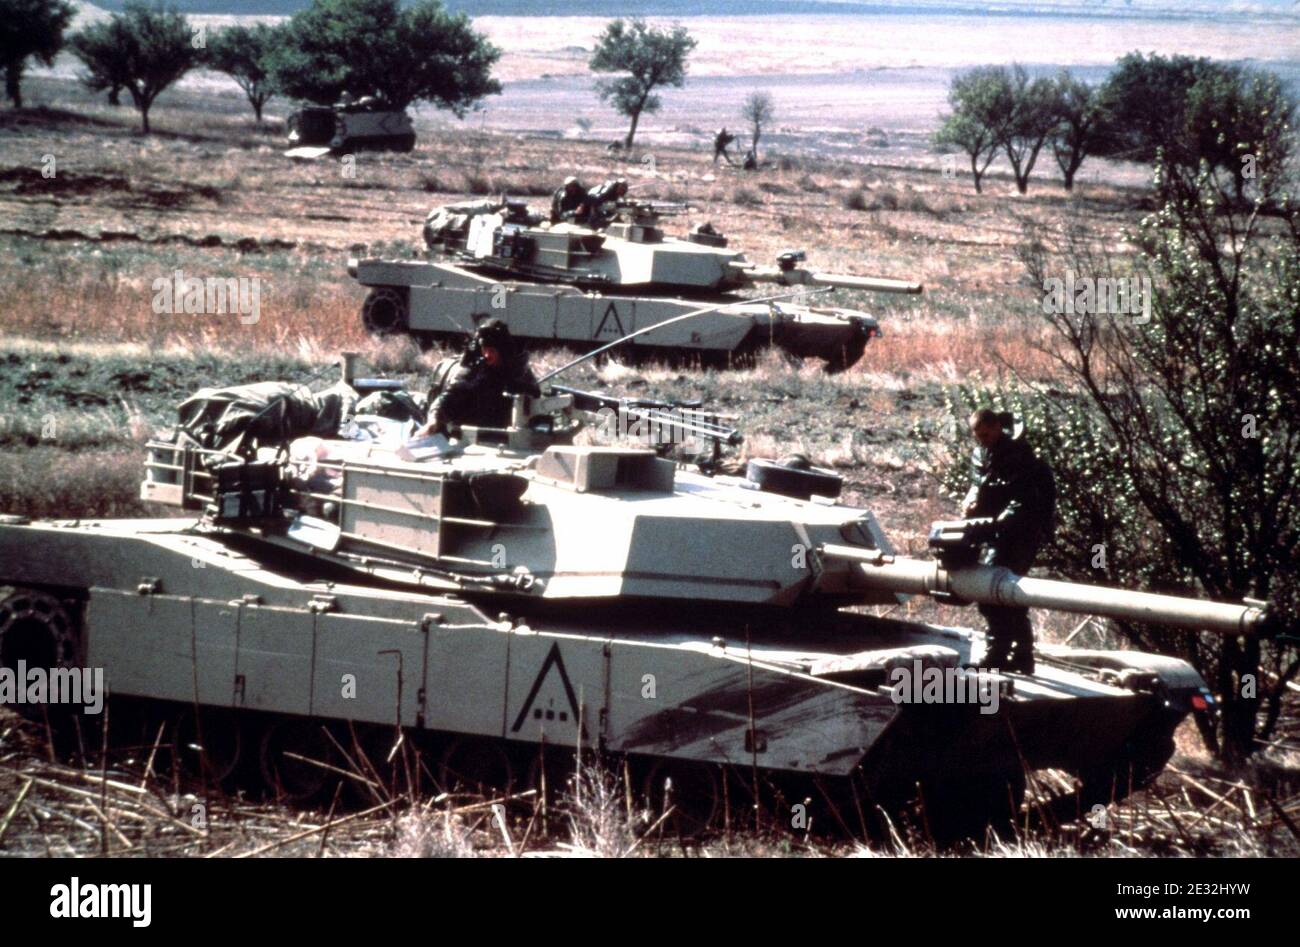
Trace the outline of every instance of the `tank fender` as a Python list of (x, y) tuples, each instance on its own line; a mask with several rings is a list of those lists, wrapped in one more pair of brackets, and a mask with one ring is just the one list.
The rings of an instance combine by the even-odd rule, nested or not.
[(1169, 709), (1185, 712), (1193, 710), (1202, 711), (1210, 709), (1214, 703), (1214, 699), (1205, 681), (1192, 665), (1184, 660), (1170, 656), (1132, 651), (1081, 650), (1068, 652), (1068, 660), (1074, 664), (1081, 664), (1101, 672), (1104, 682), (1131, 690), (1151, 691), (1162, 695)]

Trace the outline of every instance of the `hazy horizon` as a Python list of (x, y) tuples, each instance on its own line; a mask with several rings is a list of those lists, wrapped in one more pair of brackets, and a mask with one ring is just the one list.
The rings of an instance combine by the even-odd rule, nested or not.
[[(1300, 24), (1300, 5), (1293, 0), (1065, 0), (998, 0), (989, 4), (959, 0), (443, 0), (447, 8), (474, 16), (547, 17), (593, 16), (600, 17), (638, 16), (687, 19), (698, 16), (851, 15), (897, 15), (938, 14), (1005, 17), (1066, 16), (1082, 19), (1130, 18), (1231, 20), (1244, 17), (1292, 20)], [(233, 15), (287, 15), (310, 5), (310, 0), (167, 0), (182, 12)], [(93, 5), (109, 10), (120, 10), (124, 0), (101, 0)]]

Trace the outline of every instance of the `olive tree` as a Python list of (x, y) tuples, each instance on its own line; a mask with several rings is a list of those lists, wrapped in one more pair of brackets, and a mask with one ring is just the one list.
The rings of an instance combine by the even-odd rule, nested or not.
[(345, 91), (356, 97), (376, 96), (393, 109), (402, 109), (417, 101), (427, 101), (461, 116), (485, 96), (500, 93), (500, 84), (490, 75), (501, 51), (472, 29), (467, 15), (448, 13), (438, 0), (420, 0), (404, 8), (398, 0), (315, 0), (310, 7), (294, 15), (286, 25), (283, 39), (268, 57), (276, 87), (288, 96), (321, 104), (333, 104)]
[(1055, 99), (1058, 121), (1050, 137), (1053, 154), (1061, 171), (1065, 190), (1072, 190), (1076, 174), (1086, 157), (1095, 152), (1104, 132), (1102, 112), (1095, 89), (1066, 70), (1061, 70), (1055, 80)]
[(29, 59), (34, 58), (49, 67), (63, 45), (65, 32), (75, 13), (75, 9), (64, 0), (4, 0), (0, 18), (0, 68), (4, 69), (5, 93), (15, 108), (22, 108), (21, 82)]
[(1017, 64), (1011, 69), (1008, 79), (1012, 109), (1001, 129), (1001, 145), (1012, 168), (1018, 192), (1022, 194), (1027, 192), (1029, 179), (1041, 150), (1058, 125), (1057, 87), (1051, 80), (1044, 78), (1031, 79), (1025, 69)]
[(257, 123), (261, 125), (265, 104), (277, 92), (271, 73), (271, 57), (283, 37), (283, 28), (259, 23), (250, 27), (238, 25), (220, 30), (208, 39), (206, 62), (209, 67), (230, 76), (242, 89), (254, 111)]
[(112, 14), (107, 20), (88, 26), (71, 38), (70, 48), (87, 70), (81, 80), (93, 90), (127, 89), (141, 117), (142, 132), (150, 132), (149, 112), (159, 94), (200, 63), (204, 39), (177, 10), (133, 0), (127, 0), (121, 12)]
[(972, 69), (953, 78), (947, 98), (952, 109), (933, 138), (939, 146), (958, 148), (968, 156), (976, 193), (982, 192), (982, 178), (1005, 139), (1005, 133), (1015, 114), (1015, 98), (1009, 74), (1005, 68), (989, 66)]
[(664, 29), (649, 26), (643, 19), (635, 18), (630, 20), (620, 19), (609, 22), (597, 42), (589, 63), (591, 71), (622, 74), (617, 77), (598, 81), (597, 90), (602, 100), (610, 102), (618, 112), (630, 119), (630, 125), (623, 147), (631, 149), (641, 114), (657, 112), (662, 102), (654, 90), (662, 86), (680, 87), (685, 83), (687, 57), (698, 43), (682, 25)]
[[(1244, 199), (1247, 182), (1254, 180), (1261, 167), (1275, 172), (1287, 163), (1293, 147), (1295, 103), (1277, 76), (1233, 64), (1179, 55), (1169, 57), (1131, 53), (1121, 58), (1097, 94), (1106, 124), (1105, 153), (1128, 160), (1157, 161), (1181, 176), (1196, 175), (1204, 161), (1213, 173), (1231, 178), (1237, 201)], [(1172, 179), (1167, 175), (1160, 179), (1166, 188)]]

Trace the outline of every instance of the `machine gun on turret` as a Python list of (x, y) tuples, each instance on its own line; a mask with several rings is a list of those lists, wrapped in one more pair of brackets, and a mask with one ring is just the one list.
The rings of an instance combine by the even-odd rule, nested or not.
[(641, 219), (680, 216), (699, 209), (687, 202), (623, 198), (614, 203), (614, 219)]
[(667, 401), (621, 398), (560, 385), (550, 385), (551, 392), (572, 396), (574, 409), (598, 415), (602, 418), (601, 426), (621, 438), (647, 439), (661, 454), (688, 443), (694, 438), (711, 442), (713, 463), (718, 460), (722, 446), (736, 447), (743, 443), (743, 436), (739, 430), (721, 424), (722, 416), (703, 409), (700, 401)]

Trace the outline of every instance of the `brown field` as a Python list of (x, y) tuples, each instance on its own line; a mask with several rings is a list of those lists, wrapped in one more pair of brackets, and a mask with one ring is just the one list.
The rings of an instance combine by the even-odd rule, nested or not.
[[(374, 369), (418, 381), (439, 353), (420, 353), (411, 343), (368, 339), (358, 320), (362, 294), (344, 272), (350, 254), (414, 255), (429, 207), (487, 192), (545, 197), (563, 176), (630, 178), (638, 196), (689, 202), (697, 208), (682, 225), (707, 218), (759, 262), (795, 246), (823, 269), (922, 280), (927, 290), (919, 299), (836, 294), (841, 305), (860, 305), (878, 316), (885, 333), (852, 370), (834, 377), (770, 354), (745, 371), (695, 373), (654, 365), (585, 367), (571, 383), (617, 387), (635, 380), (644, 394), (703, 396), (737, 415), (750, 456), (772, 456), (800, 448), (844, 473), (849, 501), (872, 506), (904, 552), (921, 552), (925, 525), (954, 511), (938, 488), (936, 432), (948, 386), (976, 378), (1061, 383), (1044, 327), (1034, 312), (1041, 294), (1026, 283), (1016, 253), (1027, 225), (1050, 232), (1069, 216), (1120, 255), (1145, 201), (1143, 192), (1084, 182), (1072, 196), (1045, 182), (1018, 197), (1010, 181), (994, 177), (977, 196), (966, 181), (921, 170), (766, 156), (767, 166), (755, 174), (713, 165), (698, 151), (663, 149), (625, 161), (609, 157), (602, 145), (479, 132), (423, 132), (412, 155), (360, 155), (351, 178), (336, 161), (302, 164), (282, 158), (278, 136), (255, 128), (238, 104), (166, 99), (154, 113), (155, 136), (140, 137), (131, 111), (109, 109), (69, 87), (61, 88), (74, 111), (0, 112), (0, 510), (43, 516), (106, 516), (147, 514), (136, 499), (141, 445), (151, 431), (169, 421), (176, 400), (201, 385), (278, 377), (307, 378), (350, 349), (364, 353)], [(1184, 780), (1214, 780), (1197, 736), (1186, 729), (1175, 765), (1189, 773), (1163, 777), (1158, 791), (1201, 827), (1194, 842), (1179, 838), (1186, 826), (1145, 793), (1119, 810), (1130, 831), (1107, 852), (1265, 853), (1285, 834), (1280, 819), (1246, 819), (1236, 804), (1218, 810)], [(400, 822), (380, 815), (336, 835), (332, 852), (501, 850), (496, 830), (469, 811), (453, 817), (414, 810)], [(178, 269), (199, 277), (259, 277), (265, 289), (258, 323), (243, 325), (236, 316), (159, 315), (152, 310), (153, 282)], [(43, 798), (57, 801), (67, 773), (7, 755), (16, 740), (41, 739), (8, 716), (0, 718), (0, 808), (26, 773), (44, 779)], [(297, 832), (304, 820), (231, 803), (232, 820), (248, 829), (226, 840), (231, 851), (257, 851), (249, 837), (269, 831)], [(629, 828), (596, 821), (572, 827), (571, 846), (593, 853)], [(913, 602), (902, 614), (967, 624), (975, 615)], [(715, 853), (780, 852), (787, 843), (731, 839)], [(1061, 638), (1078, 624), (1059, 616), (1038, 618), (1040, 633)], [(101, 843), (69, 828), (59, 836), (68, 850), (86, 851)], [(1047, 854), (1058, 850), (1032, 839), (1000, 854)], [(540, 353), (541, 366), (558, 365), (566, 352)], [(40, 174), (46, 155), (55, 156), (55, 177)], [(194, 851), (181, 837), (172, 850)]]
[[(600, 142), (565, 142), (468, 130), (460, 134), (427, 131), (413, 155), (358, 155), (353, 176), (339, 162), (297, 163), (281, 158), (279, 138), (231, 108), (199, 112), (182, 102), (157, 108), (153, 137), (135, 134), (132, 112), (85, 100), (77, 113), (38, 111), (0, 116), (0, 233), (12, 250), (0, 262), (0, 275), (11, 290), (0, 304), (0, 326), (8, 333), (44, 338), (181, 343), (246, 350), (250, 345), (328, 353), (366, 344), (356, 317), (362, 295), (343, 272), (346, 258), (359, 253), (410, 254), (418, 251), (420, 223), (431, 206), (476, 195), (506, 193), (545, 199), (567, 173), (590, 182), (617, 175), (628, 178), (640, 197), (691, 202), (696, 208), (681, 225), (708, 219), (759, 262), (791, 247), (805, 248), (816, 265), (832, 270), (918, 279), (928, 290), (921, 300), (836, 295), (880, 314), (889, 342), (875, 347), (857, 370), (958, 376), (1014, 369), (1039, 378), (1051, 373), (1051, 362), (1033, 347), (1043, 333), (1032, 312), (1040, 295), (1025, 284), (1015, 254), (1026, 224), (1052, 229), (1067, 215), (1119, 249), (1143, 199), (1139, 192), (1085, 182), (1071, 196), (1047, 181), (1020, 198), (1007, 180), (993, 178), (980, 196), (964, 180), (926, 171), (767, 155), (768, 165), (756, 174), (711, 163), (698, 151), (664, 149), (611, 159)], [(261, 277), (269, 288), (257, 326), (218, 317), (159, 317), (150, 309), (151, 284), (180, 266), (197, 275)], [(41, 177), (42, 157), (55, 160), (55, 177)]]

